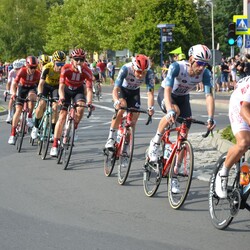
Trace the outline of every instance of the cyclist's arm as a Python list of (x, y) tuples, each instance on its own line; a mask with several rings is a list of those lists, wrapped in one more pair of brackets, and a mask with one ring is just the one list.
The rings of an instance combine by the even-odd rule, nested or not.
[(119, 100), (119, 93), (121, 89), (119, 88), (121, 87), (115, 86), (113, 89), (112, 95), (114, 103), (115, 102)]
[(44, 79), (40, 79), (38, 86), (38, 94), (41, 93), (43, 93), (43, 89), (45, 81)]
[(240, 114), (243, 119), (246, 123), (250, 125), (250, 102), (245, 101), (244, 100), (241, 104)]
[(63, 83), (61, 83), (60, 82), (58, 91), (59, 95), (59, 99), (65, 99), (65, 93), (64, 88), (65, 90), (65, 84)]
[(148, 103), (149, 112), (152, 108), (153, 110), (154, 104), (154, 72), (152, 70), (148, 70), (146, 77), (146, 81), (147, 91), (148, 100), (147, 105)]

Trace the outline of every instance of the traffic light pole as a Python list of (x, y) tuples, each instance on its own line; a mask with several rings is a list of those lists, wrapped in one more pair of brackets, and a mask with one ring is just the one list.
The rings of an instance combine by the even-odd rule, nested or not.
[(231, 47), (231, 51), (230, 56), (231, 58), (234, 57), (234, 46), (229, 46)]

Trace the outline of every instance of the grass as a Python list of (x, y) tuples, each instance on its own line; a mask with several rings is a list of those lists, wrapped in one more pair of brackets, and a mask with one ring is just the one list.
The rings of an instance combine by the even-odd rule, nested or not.
[(2, 112), (6, 110), (4, 107), (0, 106), (0, 112)]

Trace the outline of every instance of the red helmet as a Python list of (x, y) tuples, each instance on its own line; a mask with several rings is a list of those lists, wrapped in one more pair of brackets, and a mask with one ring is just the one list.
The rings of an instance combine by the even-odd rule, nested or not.
[(135, 69), (136, 70), (140, 71), (149, 70), (150, 66), (150, 62), (148, 57), (142, 54), (140, 54), (135, 57), (133, 57), (132, 62), (133, 65)]
[(85, 59), (85, 55), (86, 56), (84, 51), (80, 48), (78, 49), (76, 49), (71, 52), (71, 57), (74, 58), (81, 58)]
[(37, 67), (38, 65), (38, 59), (34, 56), (28, 56), (26, 59), (26, 66)]

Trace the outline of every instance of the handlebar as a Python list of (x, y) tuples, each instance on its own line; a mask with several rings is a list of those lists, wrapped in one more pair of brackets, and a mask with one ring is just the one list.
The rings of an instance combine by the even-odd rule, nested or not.
[[(192, 118), (188, 118), (178, 117), (176, 121), (180, 123), (190, 123), (199, 124), (207, 126), (209, 124), (206, 122), (197, 120)], [(203, 139), (204, 138), (209, 137), (207, 136), (211, 133), (212, 136), (213, 134), (213, 130), (206, 129), (208, 130), (206, 132), (202, 134)]]
[(143, 109), (139, 109), (131, 107), (130, 108), (126, 107), (120, 107), (119, 109), (115, 109), (115, 114), (113, 115), (113, 119), (116, 119), (118, 111), (120, 110), (124, 110), (130, 113), (143, 113), (148, 115), (148, 118), (146, 123), (145, 124), (145, 125), (149, 125), (152, 121), (152, 116), (150, 115), (149, 114), (147, 110)]

